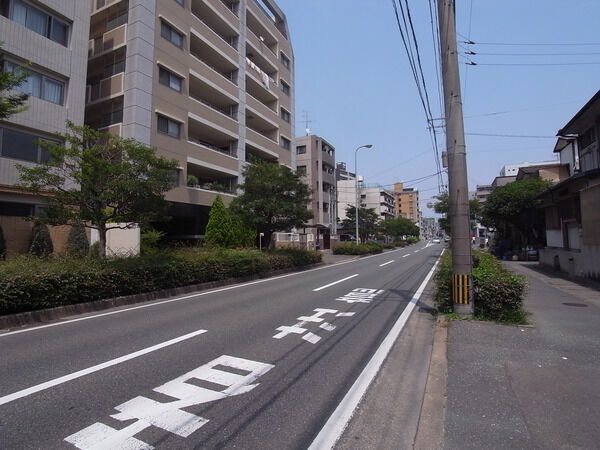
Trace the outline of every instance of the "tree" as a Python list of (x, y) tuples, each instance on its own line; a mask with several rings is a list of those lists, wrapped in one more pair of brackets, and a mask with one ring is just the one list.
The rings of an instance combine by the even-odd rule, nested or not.
[[(163, 194), (173, 186), (173, 176), (178, 162), (155, 155), (154, 150), (132, 139), (124, 139), (109, 133), (98, 132), (86, 126), (78, 126), (67, 122), (68, 131), (60, 136), (65, 143), (43, 143), (51, 155), (48, 161), (30, 168), (17, 165), (20, 176), (20, 188), (48, 198), (48, 212), (43, 222), (54, 224), (67, 224), (82, 223), (99, 231), (100, 256), (105, 258), (106, 236), (108, 230), (118, 228), (129, 228), (134, 223), (143, 223), (163, 219), (168, 205)], [(127, 223), (123, 226), (117, 223)]]
[(88, 255), (89, 251), (89, 242), (85, 231), (85, 227), (80, 223), (75, 223), (72, 227), (69, 233), (66, 246), (67, 252), (69, 255), (77, 257), (84, 257)]
[(233, 212), (241, 218), (244, 222), (258, 233), (264, 233), (264, 244), (268, 247), (273, 232), (289, 230), (294, 227), (302, 227), (312, 216), (312, 211), (307, 208), (311, 196), (310, 188), (293, 172), (288, 168), (282, 165), (259, 161), (246, 166), (243, 172), (245, 182), (239, 186), (244, 192), (232, 202)]
[(234, 238), (229, 213), (220, 196), (217, 196), (213, 202), (209, 214), (208, 222), (206, 228), (204, 241), (206, 244), (224, 247), (228, 247), (232, 245)]
[[(434, 204), (434, 211), (439, 214), (446, 216), (438, 219), (439, 226), (443, 229), (446, 234), (451, 235), (451, 230), (450, 221), (448, 217), (450, 213), (449, 196), (447, 192), (445, 192), (433, 197), (438, 200)], [(470, 216), (471, 220), (479, 220), (482, 208), (480, 202), (476, 199), (470, 199), (469, 204)]]
[(12, 115), (22, 111), (27, 108), (24, 105), (25, 101), (28, 99), (29, 95), (25, 93), (15, 93), (14, 91), (24, 82), (27, 77), (27, 73), (23, 71), (16, 73), (5, 71), (0, 71), (0, 120), (4, 120)]
[(537, 197), (552, 184), (549, 180), (536, 178), (517, 181), (494, 189), (485, 202), (482, 212), (482, 221), (484, 225), (496, 228), (502, 237), (509, 238), (515, 237), (518, 241), (517, 245), (522, 246), (539, 242), (541, 238), (541, 230), (543, 223), (543, 211), (539, 208), (541, 201)]
[(400, 239), (404, 236), (419, 236), (421, 230), (413, 222), (406, 218), (402, 217), (397, 217), (384, 220), (379, 224), (379, 228), (385, 235), (391, 236), (395, 239)]
[(49, 230), (46, 224), (36, 221), (33, 227), (32, 232), (32, 237), (30, 243), (29, 249), (29, 253), (41, 257), (47, 257), (53, 253), (53, 245)]
[[(359, 237), (362, 242), (365, 242), (367, 238), (377, 232), (378, 228), (379, 217), (374, 208), (366, 208), (361, 206), (358, 211), (359, 229)], [(346, 218), (342, 220), (342, 227), (350, 233), (356, 233), (356, 210), (354, 206), (348, 206), (346, 209)]]

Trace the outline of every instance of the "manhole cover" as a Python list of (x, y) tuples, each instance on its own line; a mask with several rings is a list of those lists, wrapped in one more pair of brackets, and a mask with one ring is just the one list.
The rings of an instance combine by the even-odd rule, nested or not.
[(587, 307), (588, 305), (581, 303), (575, 303), (565, 302), (567, 303), (562, 303), (567, 306), (580, 307)]

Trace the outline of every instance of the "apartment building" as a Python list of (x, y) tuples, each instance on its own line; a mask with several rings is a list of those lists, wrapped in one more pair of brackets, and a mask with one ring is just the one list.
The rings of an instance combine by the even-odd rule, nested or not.
[(257, 159), (295, 167), (295, 155), (291, 152), (294, 133), (293, 111), (294, 61), (285, 15), (272, 0), (92, 0), (89, 45), (85, 121), (91, 126), (140, 141), (157, 149), (159, 154), (179, 161), (176, 185), (165, 197), (171, 202), (171, 219), (164, 228), (173, 237), (197, 238), (203, 234), (210, 206), (218, 194), (227, 202), (235, 197), (243, 168), (247, 162)]
[(336, 233), (335, 227), (337, 214), (336, 207), (335, 148), (320, 136), (310, 135), (294, 139), (294, 148), (296, 159), (296, 172), (312, 190), (312, 199), (309, 207), (313, 212), (313, 217), (306, 228), (312, 228), (317, 237), (318, 244), (322, 241), (325, 245), (320, 248), (328, 248), (329, 236)]
[(405, 188), (402, 183), (395, 183), (393, 192), (395, 199), (395, 212), (396, 216), (404, 217), (412, 221), (416, 224), (419, 225), (421, 221), (421, 212), (419, 206), (419, 191), (412, 188)]
[[(27, 109), (0, 122), (0, 220), (5, 236), (8, 252), (13, 253), (26, 251), (30, 237), (32, 223), (23, 221), (23, 217), (39, 214), (43, 209), (45, 200), (14, 188), (19, 179), (15, 164), (31, 166), (44, 160), (48, 155), (44, 148), (39, 145), (40, 140), (57, 140), (57, 134), (66, 132), (66, 120), (82, 125), (84, 117), (88, 33), (89, 25), (89, 3), (79, 0), (0, 0), (0, 70), (14, 72), (27, 71), (29, 76), (18, 89), (30, 95), (26, 103)], [(53, 236), (55, 241), (60, 240), (60, 236)]]
[[(377, 214), (382, 220), (395, 217), (395, 212), (396, 204), (393, 192), (378, 185), (368, 186), (359, 180), (358, 188), (360, 199), (359, 201), (361, 206), (370, 209), (374, 209)], [(349, 206), (355, 206), (356, 202), (356, 180), (340, 180), (337, 182), (338, 194), (338, 208), (340, 221), (346, 219), (346, 208)]]

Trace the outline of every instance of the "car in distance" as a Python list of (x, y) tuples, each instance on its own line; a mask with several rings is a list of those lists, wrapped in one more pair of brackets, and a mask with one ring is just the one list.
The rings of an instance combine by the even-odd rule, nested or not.
[(432, 241), (433, 244), (439, 244), (441, 242), (439, 238), (434, 238)]

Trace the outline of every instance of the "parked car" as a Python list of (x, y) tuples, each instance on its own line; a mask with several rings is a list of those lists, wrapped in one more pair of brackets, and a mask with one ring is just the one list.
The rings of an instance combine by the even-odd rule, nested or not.
[(433, 244), (439, 244), (441, 242), (439, 238), (434, 238), (432, 241)]
[(355, 242), (355, 238), (353, 235), (347, 234), (341, 234), (339, 239), (341, 243), (342, 242)]

